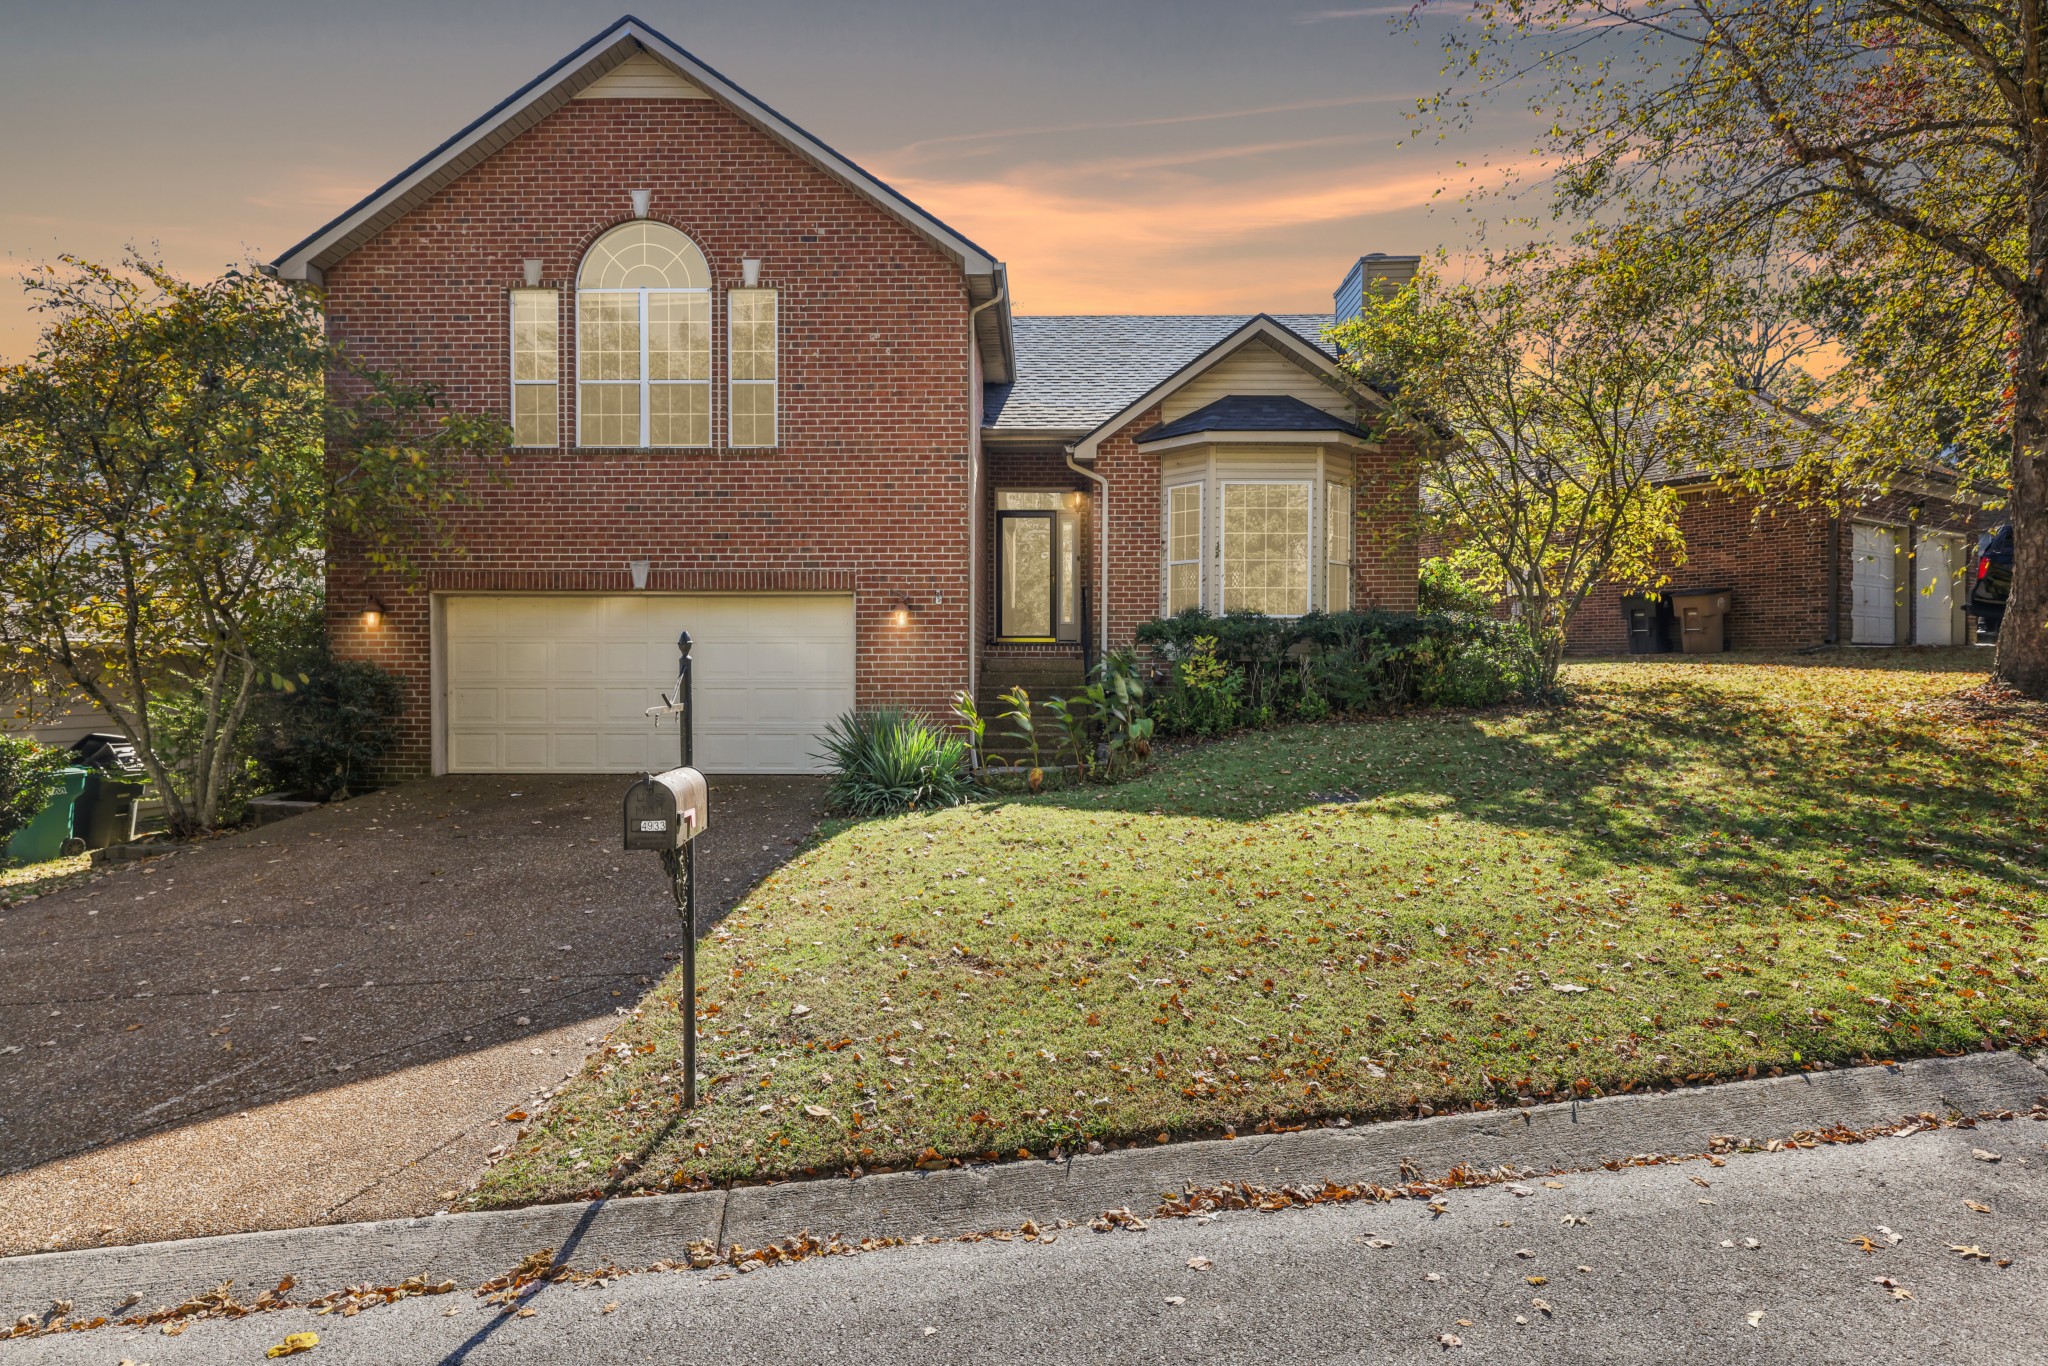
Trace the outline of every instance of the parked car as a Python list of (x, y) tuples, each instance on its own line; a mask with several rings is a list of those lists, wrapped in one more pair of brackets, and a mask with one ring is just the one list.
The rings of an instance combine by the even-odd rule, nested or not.
[(1997, 638), (2011, 584), (2014, 549), (2013, 529), (2009, 521), (1984, 534), (1980, 540), (1972, 576), (1967, 610), (1977, 618), (1979, 639), (1989, 641)]

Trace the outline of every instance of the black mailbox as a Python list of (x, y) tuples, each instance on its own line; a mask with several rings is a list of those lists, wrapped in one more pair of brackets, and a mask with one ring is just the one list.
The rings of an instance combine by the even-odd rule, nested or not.
[(629, 788), (623, 802), (625, 850), (673, 850), (681, 847), (703, 832), (708, 818), (706, 779), (694, 768), (683, 767), (644, 777)]

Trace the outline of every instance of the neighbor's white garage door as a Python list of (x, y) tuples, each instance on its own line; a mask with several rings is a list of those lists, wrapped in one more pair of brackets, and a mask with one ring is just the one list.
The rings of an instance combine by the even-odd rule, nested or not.
[(1898, 532), (1893, 528), (1859, 524), (1852, 524), (1852, 643), (1870, 645), (1894, 645), (1897, 641)]
[(445, 649), (444, 737), (450, 772), (632, 772), (664, 769), (679, 763), (677, 729), (671, 721), (658, 731), (644, 710), (675, 689), (677, 634), (685, 629), (693, 636), (696, 766), (710, 773), (782, 773), (816, 771), (817, 735), (854, 702), (854, 615), (848, 595), (635, 595), (450, 596), (442, 600)]

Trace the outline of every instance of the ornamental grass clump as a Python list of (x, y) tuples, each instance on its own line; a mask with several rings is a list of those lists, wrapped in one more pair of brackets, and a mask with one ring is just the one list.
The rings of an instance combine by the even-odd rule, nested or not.
[(892, 707), (843, 714), (823, 735), (824, 751), (817, 756), (832, 766), (827, 800), (834, 810), (861, 817), (895, 814), (912, 810), (957, 805), (975, 792), (968, 745), (961, 736), (946, 734), (923, 716)]

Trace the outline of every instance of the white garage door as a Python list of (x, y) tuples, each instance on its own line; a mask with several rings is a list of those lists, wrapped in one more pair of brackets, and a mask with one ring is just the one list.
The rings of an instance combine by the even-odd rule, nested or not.
[(1914, 642), (1924, 646), (1951, 646), (1962, 641), (1958, 624), (1961, 576), (1964, 565), (1964, 539), (1953, 534), (1921, 532), (1915, 540)]
[(677, 633), (692, 634), (696, 766), (711, 774), (815, 772), (819, 733), (854, 702), (854, 614), (847, 595), (633, 595), (452, 596), (443, 600), (445, 655), (444, 733), (448, 769), (453, 772), (633, 772), (673, 767), (678, 761), (678, 734), (672, 721), (658, 731), (644, 710), (675, 689)]
[(1852, 643), (1870, 645), (1892, 645), (1896, 643), (1898, 532), (1893, 528), (1854, 524), (1852, 528)]

